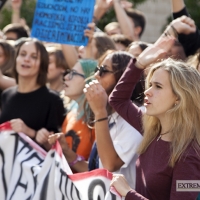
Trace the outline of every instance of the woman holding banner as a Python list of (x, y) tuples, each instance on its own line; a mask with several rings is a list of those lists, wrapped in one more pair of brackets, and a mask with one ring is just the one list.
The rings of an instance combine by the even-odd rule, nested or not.
[(80, 59), (71, 70), (67, 70), (64, 74), (65, 96), (70, 98), (73, 101), (69, 103), (68, 107), (68, 111), (65, 119), (62, 126), (62, 131), (65, 135), (64, 141), (66, 139), (67, 144), (70, 148), (72, 154), (79, 155), (82, 160), (88, 160), (89, 156), (93, 143), (95, 139), (95, 135), (94, 130), (87, 126), (89, 119), (90, 109), (86, 101), (85, 96), (83, 92), (84, 85), (93, 77), (95, 69), (98, 63), (94, 60), (85, 59), (85, 60)]
[[(64, 154), (70, 166), (74, 169), (79, 172), (103, 168), (115, 173), (123, 173), (129, 181), (132, 187), (135, 187), (135, 172), (132, 168), (137, 158), (136, 150), (142, 139), (141, 134), (118, 115), (107, 103), (107, 97), (112, 91), (115, 85), (123, 73), (130, 60), (133, 58), (131, 54), (125, 52), (109, 51), (101, 57), (99, 63), (101, 64), (97, 68), (95, 75), (96, 80), (86, 84), (84, 91), (90, 106), (94, 114), (95, 120), (91, 120), (92, 124), (89, 125), (95, 128), (96, 141), (93, 146), (89, 159), (89, 163), (84, 162), (79, 155), (71, 152), (63, 139), (63, 134), (58, 135)], [(50, 136), (50, 140), (53, 144), (55, 136)], [(135, 135), (134, 139), (130, 140), (134, 131)]]
[(16, 57), (15, 64), (13, 70), (14, 75), (18, 86), (14, 86), (3, 91), (2, 96), (2, 112), (0, 116), (0, 124), (10, 120), (10, 122), (13, 130), (17, 132), (22, 132), (34, 140), (39, 144), (47, 149), (50, 147), (47, 141), (48, 135), (53, 133), (58, 132), (64, 119), (65, 114), (65, 110), (62, 101), (58, 95), (52, 91), (48, 90), (46, 86), (47, 75), (48, 65), (48, 54), (43, 44), (37, 40), (29, 38), (29, 39), (24, 40), (20, 43), (16, 52)]

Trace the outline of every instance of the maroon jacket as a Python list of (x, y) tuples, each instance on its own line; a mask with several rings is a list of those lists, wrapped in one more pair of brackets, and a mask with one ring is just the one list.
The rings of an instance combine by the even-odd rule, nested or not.
[[(199, 158), (200, 152), (195, 151), (192, 145), (190, 145), (180, 159), (173, 168), (169, 167), (170, 149), (170, 142), (166, 142), (161, 139), (157, 141), (157, 137), (149, 146), (145, 152), (141, 155), (139, 157), (136, 163), (136, 190), (131, 190), (126, 196), (125, 200), (194, 200), (198, 197), (198, 192), (176, 192), (176, 180), (200, 180), (200, 156)], [(130, 65), (129, 65), (124, 73), (110, 96), (109, 101), (111, 105), (123, 118), (140, 132), (142, 131), (142, 124), (141, 120), (142, 114), (141, 110), (135, 105), (134, 105), (130, 99), (131, 94), (143, 70), (138, 69), (135, 65), (135, 59)]]

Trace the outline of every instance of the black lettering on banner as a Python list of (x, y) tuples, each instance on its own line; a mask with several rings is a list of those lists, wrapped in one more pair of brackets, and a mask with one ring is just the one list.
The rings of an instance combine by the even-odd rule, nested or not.
[[(37, 167), (38, 168), (42, 168), (39, 166), (43, 161), (43, 157), (42, 159), (36, 151), (23, 139), (16, 133), (12, 133), (9, 135), (13, 137), (8, 138), (12, 141), (10, 148), (10, 158), (6, 160), (5, 154), (7, 153), (7, 157), (9, 152), (4, 152), (4, 149), (0, 148), (0, 157), (2, 160), (2, 167), (1, 165), (2, 171), (1, 169), (2, 185), (4, 190), (4, 194), (2, 190), (1, 193), (1, 198), (3, 194), (3, 196), (7, 197), (7, 199), (11, 199), (15, 198), (15, 195), (20, 193), (23, 197), (27, 199), (31, 199), (31, 195), (27, 193), (27, 190), (29, 186), (29, 184), (33, 183), (34, 192), (36, 188), (36, 177), (31, 175), (29, 177), (29, 181), (31, 182), (27, 182), (27, 168), (26, 168), (33, 160)], [(5, 171), (10, 172), (10, 174), (12, 174), (14, 169), (15, 171), (14, 176), (16, 178), (12, 180), (8, 179), (6, 180)], [(9, 166), (8, 170), (5, 167), (7, 160), (12, 160), (13, 164)], [(8, 188), (11, 186), (7, 184), (11, 181), (12, 183), (12, 193), (8, 192)], [(34, 171), (35, 165), (30, 168), (30, 174), (34, 174)], [(25, 166), (26, 170), (23, 170)], [(25, 164), (28, 163), (28, 165)]]
[[(104, 198), (106, 194), (106, 189), (105, 185), (103, 181), (99, 179), (95, 179), (97, 180), (93, 180), (90, 184), (88, 190), (88, 199), (91, 200), (104, 200)], [(98, 188), (100, 191), (100, 189), (103, 190), (103, 197), (98, 195), (97, 199), (94, 199), (94, 192), (95, 188)]]
[(2, 179), (4, 180), (0, 180), (3, 182), (3, 185), (5, 196), (7, 196), (7, 191), (8, 191), (6, 182), (5, 173), (6, 169), (5, 171), (5, 158), (4, 153), (0, 147), (0, 157), (2, 158), (2, 162), (3, 164), (1, 172), (2, 174)]
[(40, 194), (40, 199), (38, 200), (43, 200), (47, 199), (47, 193), (48, 189), (49, 177), (50, 170), (49, 170), (47, 175), (46, 176), (44, 180), (42, 189), (41, 190), (42, 192)]
[[(106, 193), (106, 189), (105, 185), (103, 181), (99, 179), (95, 179), (97, 180), (93, 180), (90, 184), (88, 190), (88, 199), (90, 200), (104, 200)], [(97, 198), (98, 199), (94, 199), (94, 195), (96, 196), (96, 194), (94, 194), (95, 189), (97, 190), (101, 190), (102, 191), (103, 189), (103, 193), (104, 193), (102, 199), (101, 196), (98, 195)], [(109, 193), (110, 197), (111, 195), (111, 200), (116, 200), (116, 196), (110, 192)], [(100, 193), (98, 194), (102, 193), (102, 192), (97, 191)]]
[[(64, 172), (61, 168), (60, 171), (60, 177), (58, 177), (59, 179), (59, 189), (62, 194), (62, 199), (64, 200), (66, 198), (70, 200), (82, 200), (80, 194), (78, 190), (71, 180), (69, 178), (66, 173), (67, 172)], [(64, 190), (64, 194), (63, 192)]]
[[(74, 183), (62, 168), (66, 161), (63, 164), (62, 161), (63, 157), (58, 154), (55, 149), (49, 151), (45, 157), (40, 154), (37, 150), (33, 148), (31, 144), (27, 141), (22, 138), (16, 133), (9, 138), (5, 138), (7, 139), (1, 147), (0, 150), (0, 158), (1, 180), (3, 180), (0, 185), (0, 199), (17, 199), (22, 199), (31, 200), (32, 198), (40, 200), (52, 199), (54, 194), (60, 197), (60, 200), (84, 200), (81, 194), (81, 188), (79, 192), (78, 187), (79, 189), (80, 185), (76, 187)], [(93, 177), (95, 180), (91, 181), (83, 180), (83, 184), (85, 184), (86, 191), (87, 199), (92, 200), (104, 200), (107, 193), (106, 190), (106, 182), (102, 181), (101, 178)], [(116, 200), (112, 194), (108, 194), (110, 198), (108, 199)], [(7, 143), (7, 142), (9, 140), (9, 149)], [(15, 156), (14, 162), (12, 161)], [(7, 176), (9, 172), (9, 176)], [(53, 189), (53, 191), (49, 191)]]
[[(15, 137), (15, 143), (13, 155), (14, 155), (14, 160), (16, 159), (16, 161), (18, 156), (22, 158), (22, 157), (24, 158), (19, 165), (19, 172), (18, 170), (19, 175), (18, 178), (15, 183), (15, 186), (11, 195), (9, 198), (10, 200), (14, 196), (18, 188), (23, 188), (24, 190), (24, 194), (26, 194), (28, 183), (23, 183), (23, 176), (25, 176), (27, 175), (24, 175), (25, 171), (23, 168), (23, 165), (27, 165), (24, 163), (28, 162), (28, 163), (32, 160), (38, 161), (38, 163), (36, 164), (40, 165), (43, 161), (43, 160), (38, 154), (30, 145), (30, 144), (20, 137), (19, 136), (18, 134), (15, 133), (10, 135), (16, 136)], [(36, 187), (36, 181), (35, 181), (33, 176), (30, 176), (30, 181), (34, 181), (33, 182), (34, 186), (35, 189)], [(33, 168), (31, 168), (32, 174), (33, 172)], [(14, 161), (13, 160), (13, 165), (14, 163)], [(26, 198), (29, 199), (30, 197)], [(15, 165), (12, 166), (15, 167)], [(32, 177), (32, 180), (31, 179)]]

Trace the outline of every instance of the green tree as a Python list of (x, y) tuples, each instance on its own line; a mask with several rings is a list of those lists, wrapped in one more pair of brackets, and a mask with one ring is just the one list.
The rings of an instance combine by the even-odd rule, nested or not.
[[(188, 12), (193, 20), (194, 20), (196, 25), (200, 30), (200, 11), (199, 13), (200, 9), (200, 0), (186, 0), (184, 1)], [(162, 28), (161, 32), (163, 32), (168, 24), (173, 20), (172, 17), (172, 15), (171, 15), (166, 19), (166, 23)]]
[[(23, 0), (22, 6), (21, 9), (21, 18), (24, 18), (26, 21), (28, 26), (31, 27), (32, 25), (33, 18), (34, 16), (34, 12), (36, 4), (36, 1), (34, 0)], [(2, 28), (6, 26), (6, 25), (11, 23), (11, 19), (12, 11), (11, 7), (4, 7), (1, 12), (1, 16), (0, 29), (4, 29)]]
[[(104, 29), (105, 25), (106, 25), (111, 22), (116, 21), (115, 13), (113, 9), (110, 9), (102, 18), (98, 23), (98, 27), (102, 30)], [(138, 5), (145, 2), (146, 1), (148, 0), (130, 0), (128, 1), (133, 3), (133, 7), (136, 8), (137, 6)]]
[(192, 18), (195, 22), (199, 29), (200, 29), (200, 0), (185, 0), (186, 8), (187, 6), (188, 11)]
[[(32, 24), (36, 2), (35, 0), (23, 0), (23, 2), (21, 10), (21, 17), (25, 19), (29, 27), (33, 26), (32, 25)], [(0, 28), (1, 29), (11, 22), (11, 17), (12, 11), (10, 7), (2, 9), (1, 13)], [(108, 11), (99, 22), (98, 25), (99, 28), (103, 30), (104, 26), (110, 22), (112, 21), (116, 21), (115, 14), (114, 10), (112, 9)], [(133, 3), (134, 7), (138, 6), (137, 5), (142, 3), (146, 1), (147, 0), (128, 0)]]

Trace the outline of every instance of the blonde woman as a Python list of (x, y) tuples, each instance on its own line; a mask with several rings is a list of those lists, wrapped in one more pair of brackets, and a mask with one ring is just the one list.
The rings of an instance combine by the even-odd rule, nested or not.
[[(132, 189), (127, 183), (125, 179), (122, 175), (114, 175), (111, 185), (127, 200), (149, 199), (154, 200), (162, 199), (163, 200), (175, 200), (179, 199), (184, 200), (196, 199), (199, 192), (186, 191), (188, 192), (177, 192), (177, 181), (187, 180), (200, 180), (200, 133), (200, 106), (199, 102), (200, 96), (200, 81), (200, 73), (195, 69), (188, 66), (183, 62), (175, 61), (171, 59), (167, 59), (153, 65), (147, 77), (146, 83), (145, 100), (146, 113), (144, 115), (143, 122), (144, 138), (138, 150), (140, 156), (136, 162), (136, 188)], [(165, 40), (155, 44), (151, 47), (149, 47), (139, 56), (137, 61), (135, 60), (129, 65), (112, 93), (110, 97), (110, 103), (115, 110), (126, 120), (133, 126), (141, 131), (141, 125), (142, 113), (138, 107), (129, 100), (136, 82), (145, 68), (151, 63), (155, 62), (160, 56), (164, 54), (173, 42), (173, 39), (165, 39)]]

